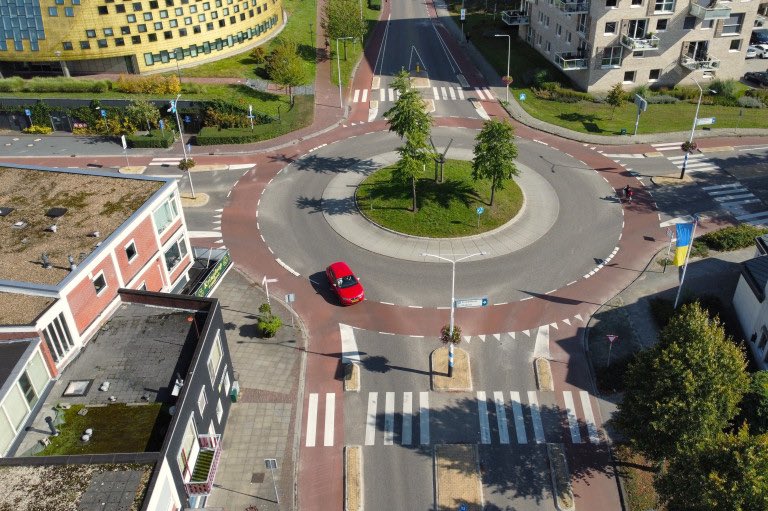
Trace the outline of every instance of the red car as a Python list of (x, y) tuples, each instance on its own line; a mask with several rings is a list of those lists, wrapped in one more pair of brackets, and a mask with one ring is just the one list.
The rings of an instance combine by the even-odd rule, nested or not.
[(330, 285), (339, 298), (340, 302), (344, 305), (350, 305), (364, 300), (364, 290), (359, 281), (345, 262), (333, 262), (326, 270), (326, 275)]

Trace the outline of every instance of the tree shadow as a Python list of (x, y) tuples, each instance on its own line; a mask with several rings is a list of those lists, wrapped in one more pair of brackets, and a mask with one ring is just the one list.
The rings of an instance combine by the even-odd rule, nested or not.
[(420, 370), (408, 367), (392, 365), (387, 357), (378, 355), (368, 355), (361, 359), (362, 368), (367, 371), (377, 373), (386, 373), (392, 370), (402, 371), (426, 375), (430, 374), (429, 371)]
[(296, 199), (296, 205), (298, 209), (308, 209), (312, 213), (317, 213), (324, 212), (330, 215), (342, 215), (355, 214), (358, 212), (354, 197), (347, 197), (339, 199), (328, 199), (313, 198), (301, 196)]
[(377, 170), (380, 166), (376, 164), (370, 159), (364, 160), (353, 157), (344, 157), (340, 156), (332, 157), (327, 157), (315, 155), (311, 155), (295, 161), (295, 169), (302, 171), (313, 171), (319, 173), (334, 173), (351, 172), (367, 174)]
[(591, 133), (602, 133), (606, 131), (599, 127), (596, 122), (603, 119), (592, 114), (583, 114), (575, 112), (561, 113), (557, 117), (565, 121), (572, 122), (581, 122), (586, 130)]
[(299, 44), (297, 49), (297, 53), (301, 59), (307, 62), (315, 62), (317, 55), (317, 49), (313, 45), (305, 44)]
[[(417, 182), (417, 205), (421, 207), (428, 202), (449, 210), (453, 201), (468, 207), (477, 202), (487, 203), (479, 195), (472, 186), (463, 181), (450, 179), (442, 183), (436, 183), (432, 178), (419, 178)], [(412, 191), (410, 182), (405, 183), (396, 181), (382, 181), (374, 183), (360, 185), (361, 189), (367, 190), (367, 201), (385, 201), (411, 199)], [(410, 207), (396, 208), (376, 205), (376, 209), (410, 209)]]

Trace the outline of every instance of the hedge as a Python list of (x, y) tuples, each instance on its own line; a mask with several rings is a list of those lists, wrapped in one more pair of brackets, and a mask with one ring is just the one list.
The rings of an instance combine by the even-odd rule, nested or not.
[(165, 130), (164, 133), (160, 130), (153, 130), (146, 134), (134, 134), (125, 136), (130, 148), (168, 148), (173, 144), (174, 140), (173, 133), (169, 130)]
[(763, 235), (768, 234), (768, 229), (756, 227), (748, 224), (738, 224), (740, 225), (728, 227), (714, 231), (708, 233), (699, 237), (699, 241), (703, 243), (712, 250), (723, 251), (731, 251), (749, 247), (753, 245), (755, 238)]

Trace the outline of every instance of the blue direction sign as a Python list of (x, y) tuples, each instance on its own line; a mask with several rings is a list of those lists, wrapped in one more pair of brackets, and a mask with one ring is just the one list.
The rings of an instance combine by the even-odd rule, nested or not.
[(25, 115), (30, 116), (31, 116), (31, 110), (29, 109), (25, 109)]
[(527, 97), (525, 93), (520, 93), (519, 96), (519, 100), (521, 101), (525, 101)]
[(466, 511), (468, 510), (467, 505), (462, 503), (459, 508), (459, 511)]
[(478, 215), (480, 215), (484, 213), (484, 208), (482, 207), (478, 207), (477, 210), (476, 209)]
[(183, 122), (186, 123), (190, 123), (192, 121), (191, 116), (187, 115), (185, 115), (183, 119)]
[(105, 109), (101, 109), (100, 111), (101, 117), (105, 118), (107, 117), (107, 113)]
[(488, 305), (488, 297), (481, 297), (483, 298), (460, 299), (456, 299), (454, 303), (456, 308), (471, 308), (484, 307)]
[(160, 119), (159, 121), (159, 125), (162, 131), (163, 128), (164, 130), (165, 123), (163, 119)]

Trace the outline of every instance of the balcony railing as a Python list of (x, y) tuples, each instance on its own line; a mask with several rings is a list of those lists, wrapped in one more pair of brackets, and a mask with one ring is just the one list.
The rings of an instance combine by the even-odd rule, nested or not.
[(658, 37), (654, 35), (639, 37), (631, 37), (627, 35), (621, 35), (621, 44), (625, 47), (633, 51), (637, 51), (654, 50), (658, 49), (659, 43), (660, 41)]
[(555, 63), (562, 71), (568, 71), (588, 69), (589, 65), (589, 58), (573, 53), (557, 53), (555, 56)]
[(519, 11), (503, 11), (501, 17), (502, 21), (506, 24), (512, 26), (527, 25), (530, 23), (530, 19), (528, 15), (523, 12)]
[(590, 2), (587, 0), (556, 0), (556, 4), (559, 9), (564, 12), (569, 13), (588, 13), (590, 9)]
[(701, 20), (709, 20), (728, 19), (731, 14), (731, 7), (729, 6), (715, 4), (713, 7), (707, 7), (699, 4), (692, 0), (690, 6), (690, 14)]
[(720, 68), (720, 60), (713, 57), (706, 57), (703, 59), (696, 59), (686, 55), (682, 55), (679, 63), (684, 67), (690, 70), (712, 70)]
[(211, 493), (221, 454), (220, 435), (198, 435), (198, 442), (200, 448), (189, 482), (185, 483), (185, 488), (188, 496), (205, 496)]

